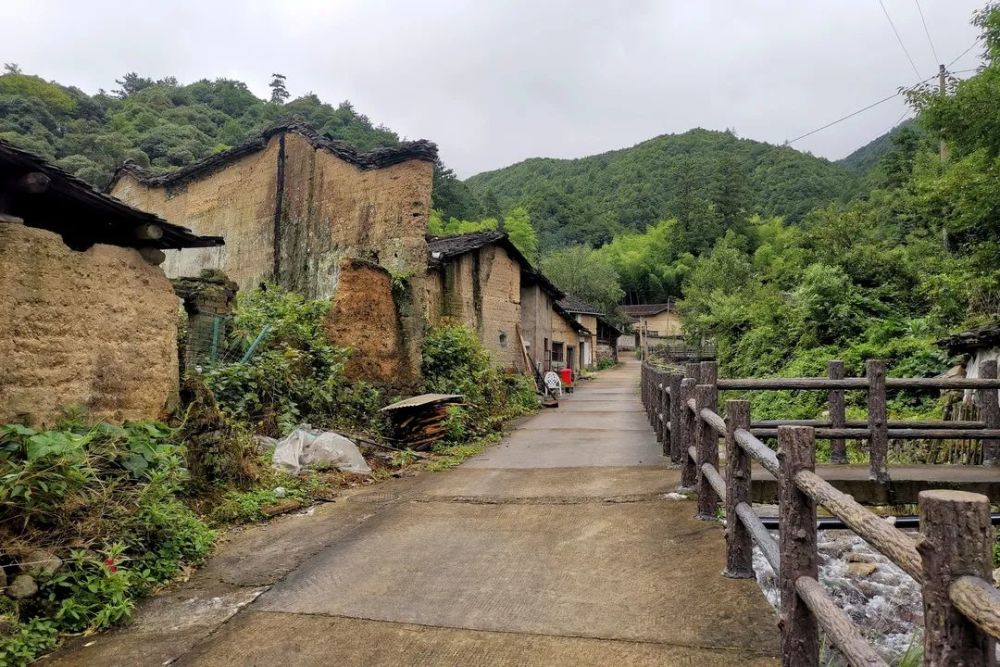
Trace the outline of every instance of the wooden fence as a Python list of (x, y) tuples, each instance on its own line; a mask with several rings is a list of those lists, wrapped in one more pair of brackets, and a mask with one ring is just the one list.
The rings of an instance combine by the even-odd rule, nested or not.
[[(840, 367), (840, 377), (763, 380), (719, 379), (714, 361), (687, 365), (683, 375), (642, 364), (641, 399), (666, 453), (683, 466), (682, 484), (697, 488), (699, 518), (713, 520), (722, 504), (726, 513), (726, 577), (752, 578), (752, 544), (756, 543), (776, 574), (781, 600), (779, 614), (783, 666), (810, 667), (819, 664), (819, 628), (853, 666), (886, 665), (818, 580), (817, 521), (816, 509), (819, 504), (911, 576), (921, 586), (924, 611), (924, 665), (995, 665), (995, 638), (1000, 637), (1000, 592), (992, 585), (992, 529), (989, 501), (985, 496), (958, 491), (924, 491), (919, 494), (920, 532), (917, 536), (899, 530), (815, 474), (815, 437), (868, 438), (872, 444), (872, 477), (877, 483), (888, 479), (885, 461), (888, 437), (955, 437), (991, 439), (993, 448), (1000, 434), (994, 422), (997, 398), (996, 362), (982, 365), (983, 379), (886, 379), (884, 362), (868, 361), (866, 378), (844, 378)], [(831, 391), (831, 403), (844, 400), (832, 394), (848, 389), (869, 389), (869, 416), (864, 428), (849, 428), (831, 409), (831, 426), (777, 423), (754, 427), (747, 400), (727, 400), (724, 419), (717, 411), (719, 389), (823, 389)], [(890, 428), (884, 412), (886, 387), (978, 388), (985, 422), (945, 428), (904, 423)], [(779, 539), (775, 541), (750, 505), (751, 460), (777, 477), (779, 488)], [(777, 434), (779, 448), (777, 454), (758, 439), (754, 431)], [(724, 474), (719, 471), (719, 438), (725, 438), (726, 464)], [(995, 450), (989, 464), (996, 465)]]

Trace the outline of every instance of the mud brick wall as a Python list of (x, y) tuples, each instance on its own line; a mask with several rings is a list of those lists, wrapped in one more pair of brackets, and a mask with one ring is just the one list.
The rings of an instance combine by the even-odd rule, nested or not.
[(392, 278), (388, 271), (376, 265), (358, 260), (344, 260), (339, 268), (339, 285), (325, 324), (326, 335), (334, 345), (354, 348), (345, 370), (347, 375), (351, 379), (363, 379), (396, 386), (403, 386), (413, 383), (419, 372), (410, 362), (406, 352), (406, 342), (392, 288)]
[[(203, 269), (221, 269), (243, 290), (254, 289), (264, 280), (275, 280), (279, 285), (312, 298), (330, 298), (345, 303), (339, 296), (342, 266), (354, 259), (380, 266), (406, 286), (395, 311), (400, 326), (402, 363), (410, 374), (418, 372), (425, 325), (424, 310), (427, 251), (425, 236), (431, 201), (433, 162), (411, 158), (385, 167), (363, 169), (312, 143), (299, 133), (289, 131), (270, 136), (264, 149), (250, 153), (179, 185), (147, 185), (126, 172), (115, 184), (111, 193), (131, 204), (204, 235), (223, 235), (226, 246), (216, 249), (187, 249), (180, 253), (170, 253), (164, 268), (170, 277), (195, 276)], [(369, 296), (356, 283), (346, 287), (352, 298), (361, 300), (383, 298), (380, 282)], [(363, 328), (368, 322), (364, 308), (342, 310), (341, 319), (356, 311), (360, 319), (350, 326)], [(384, 359), (378, 356), (364, 363), (374, 369), (384, 366)], [(367, 350), (357, 348), (353, 365), (358, 368)]]
[(493, 245), (480, 248), (478, 262), (478, 293), (481, 304), (480, 309), (481, 314), (479, 331), (482, 342), (495, 362), (507, 368), (523, 368), (524, 364), (515, 326), (520, 320), (520, 266), (503, 247)]
[(177, 328), (179, 301), (161, 268), (148, 264), (135, 249), (98, 244), (83, 252), (70, 250), (56, 233), (21, 225), (0, 224), (0, 424), (15, 421), (48, 426), (59, 418), (62, 406), (84, 406), (94, 416), (115, 422), (162, 417), (175, 404), (178, 387)]
[(429, 273), (427, 279), (426, 302), (427, 320), (433, 326), (445, 324), (461, 324), (476, 332), (495, 363), (505, 367), (522, 369), (524, 365), (516, 330), (521, 317), (520, 265), (499, 245), (489, 245), (449, 259), (446, 265)]
[(274, 263), (274, 223), (279, 141), (274, 137), (264, 150), (246, 155), (204, 178), (190, 181), (178, 186), (151, 187), (141, 183), (131, 174), (125, 174), (115, 185), (110, 194), (140, 209), (155, 213), (170, 222), (191, 228), (196, 234), (224, 236), (225, 246), (212, 248), (194, 248), (181, 251), (166, 251), (167, 259), (162, 266), (168, 277), (175, 278), (199, 275), (203, 269), (220, 269), (242, 289), (251, 289), (272, 276)]

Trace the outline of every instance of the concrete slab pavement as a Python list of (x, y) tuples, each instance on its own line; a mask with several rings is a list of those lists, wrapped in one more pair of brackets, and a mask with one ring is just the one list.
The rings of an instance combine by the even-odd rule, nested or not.
[[(253, 551), (219, 556), (227, 567), (247, 570), (247, 576), (229, 570), (224, 580), (270, 588), (209, 629), (171, 647), (163, 645), (139, 660), (142, 637), (125, 631), (91, 647), (68, 653), (49, 664), (310, 665), (777, 665), (777, 632), (773, 612), (753, 580), (734, 581), (720, 576), (725, 563), (722, 525), (694, 519), (694, 503), (664, 498), (678, 484), (678, 471), (667, 466), (637, 402), (638, 365), (624, 364), (583, 385), (556, 410), (544, 410), (526, 421), (505, 440), (455, 470), (380, 486), (323, 509), (315, 521), (300, 524), (301, 537), (279, 528), (276, 540), (246, 538)], [(284, 544), (299, 555), (283, 567), (274, 558)], [(224, 568), (212, 562), (205, 570), (222, 579)], [(270, 566), (278, 571), (273, 577), (262, 576)], [(297, 539), (310, 547), (296, 550)]]

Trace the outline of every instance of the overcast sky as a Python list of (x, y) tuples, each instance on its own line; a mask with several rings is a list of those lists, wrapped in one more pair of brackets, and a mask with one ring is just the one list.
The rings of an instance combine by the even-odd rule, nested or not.
[[(292, 96), (311, 91), (333, 104), (349, 98), (358, 110), (410, 139), (425, 138), (438, 142), (443, 159), (463, 177), (532, 157), (577, 157), (628, 146), (657, 135), (698, 127), (734, 130), (741, 136), (780, 144), (893, 93), (898, 87), (935, 74), (937, 67), (914, 0), (883, 0), (919, 73), (915, 73), (877, 0), (170, 0), (117, 2), (109, 0), (3, 0), (0, 19), (5, 28), (0, 61), (19, 63), (24, 71), (90, 91), (115, 88), (114, 80), (128, 70), (156, 78), (173, 75), (183, 82), (222, 76), (243, 80), (263, 98), (271, 72), (285, 73)], [(899, 98), (799, 142), (794, 146), (835, 160), (890, 128), (907, 110)], [(938, 57), (947, 64), (972, 44), (978, 34), (968, 21), (983, 0), (922, 0), (921, 4)], [(952, 65), (955, 71), (976, 66), (978, 47)]]

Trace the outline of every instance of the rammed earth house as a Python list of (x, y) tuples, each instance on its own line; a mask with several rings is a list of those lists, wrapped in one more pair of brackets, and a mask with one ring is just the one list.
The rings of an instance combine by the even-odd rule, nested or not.
[(269, 129), (242, 144), (166, 175), (155, 175), (129, 163), (118, 170), (110, 186), (111, 193), (132, 204), (201, 233), (225, 236), (226, 247), (168, 256), (165, 268), (169, 277), (198, 275), (202, 269), (220, 269), (244, 290), (268, 280), (313, 298), (333, 298), (327, 329), (333, 343), (355, 348), (347, 371), (356, 376), (402, 384), (418, 376), (420, 349), (424, 333), (424, 281), (428, 254), (425, 232), (430, 208), (433, 164), (438, 152), (432, 142), (415, 141), (362, 154), (345, 143), (325, 138), (302, 124), (283, 124)]
[(175, 402), (178, 386), (177, 327), (179, 301), (161, 267), (165, 252), (189, 248), (214, 249), (223, 246), (221, 237), (200, 237), (153, 214), (141, 211), (92, 189), (87, 183), (0, 139), (0, 365), (0, 423), (17, 422), (48, 426), (59, 418), (64, 407), (83, 406), (92, 416), (110, 421), (163, 417)]
[(478, 332), (481, 340), (496, 361), (511, 369), (526, 370), (525, 350), (534, 369), (542, 372), (569, 366), (577, 373), (580, 369), (579, 342), (591, 334), (586, 328), (556, 302), (566, 296), (533, 267), (503, 231), (486, 231), (451, 237), (433, 237), (428, 240), (429, 253), (427, 289), (428, 320), (431, 325), (451, 323), (462, 324)]

